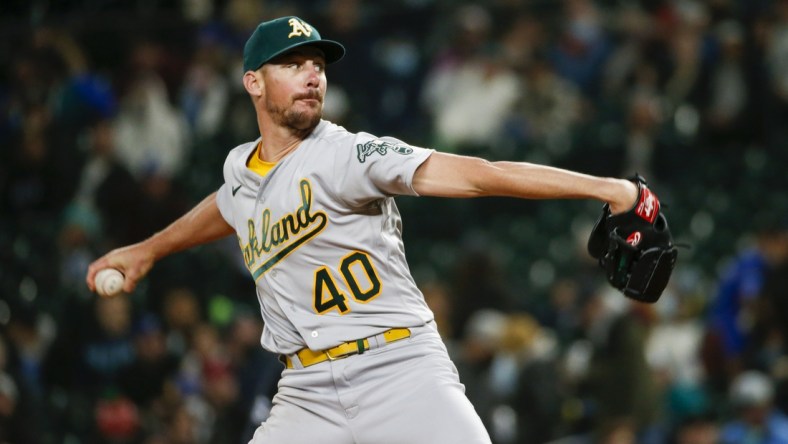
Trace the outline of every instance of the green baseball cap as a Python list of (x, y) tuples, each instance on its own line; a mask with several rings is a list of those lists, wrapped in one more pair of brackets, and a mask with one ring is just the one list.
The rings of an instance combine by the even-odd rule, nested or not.
[(314, 46), (323, 51), (327, 65), (341, 59), (345, 53), (345, 47), (336, 41), (322, 39), (318, 31), (302, 19), (292, 16), (279, 18), (259, 24), (245, 44), (243, 55), (244, 71), (255, 70), (272, 59), (294, 48), (302, 46)]

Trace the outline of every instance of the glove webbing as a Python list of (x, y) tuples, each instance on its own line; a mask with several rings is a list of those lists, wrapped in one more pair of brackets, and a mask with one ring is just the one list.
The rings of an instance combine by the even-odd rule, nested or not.
[(606, 271), (609, 282), (629, 297), (642, 302), (652, 303), (657, 301), (666, 287), (677, 258), (677, 249), (673, 247), (667, 249), (656, 247), (640, 252), (614, 231), (611, 235), (609, 247), (606, 254), (598, 260)]

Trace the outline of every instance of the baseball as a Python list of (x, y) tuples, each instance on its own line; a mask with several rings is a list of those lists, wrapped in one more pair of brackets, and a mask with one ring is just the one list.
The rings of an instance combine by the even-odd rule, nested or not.
[(95, 277), (95, 286), (98, 294), (103, 297), (111, 297), (119, 294), (122, 290), (125, 278), (123, 274), (119, 270), (112, 268), (107, 268), (99, 271)]

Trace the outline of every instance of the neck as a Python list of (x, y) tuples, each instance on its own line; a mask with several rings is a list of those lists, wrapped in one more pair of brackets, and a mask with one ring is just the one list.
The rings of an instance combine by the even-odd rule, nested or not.
[(262, 140), (262, 144), (259, 153), (261, 160), (268, 162), (277, 162), (288, 154), (297, 149), (301, 142), (311, 134), (314, 128), (302, 130), (277, 125), (270, 121), (265, 122), (263, 120), (258, 122)]

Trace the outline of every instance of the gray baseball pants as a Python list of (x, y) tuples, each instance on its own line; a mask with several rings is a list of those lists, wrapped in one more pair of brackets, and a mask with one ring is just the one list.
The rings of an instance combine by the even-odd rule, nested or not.
[(257, 429), (250, 444), (443, 444), (489, 444), (491, 440), (474, 408), (465, 395), (463, 385), (433, 322), (423, 327), (411, 328), (411, 337), (335, 361), (327, 361), (304, 368), (284, 369), (269, 418)]

